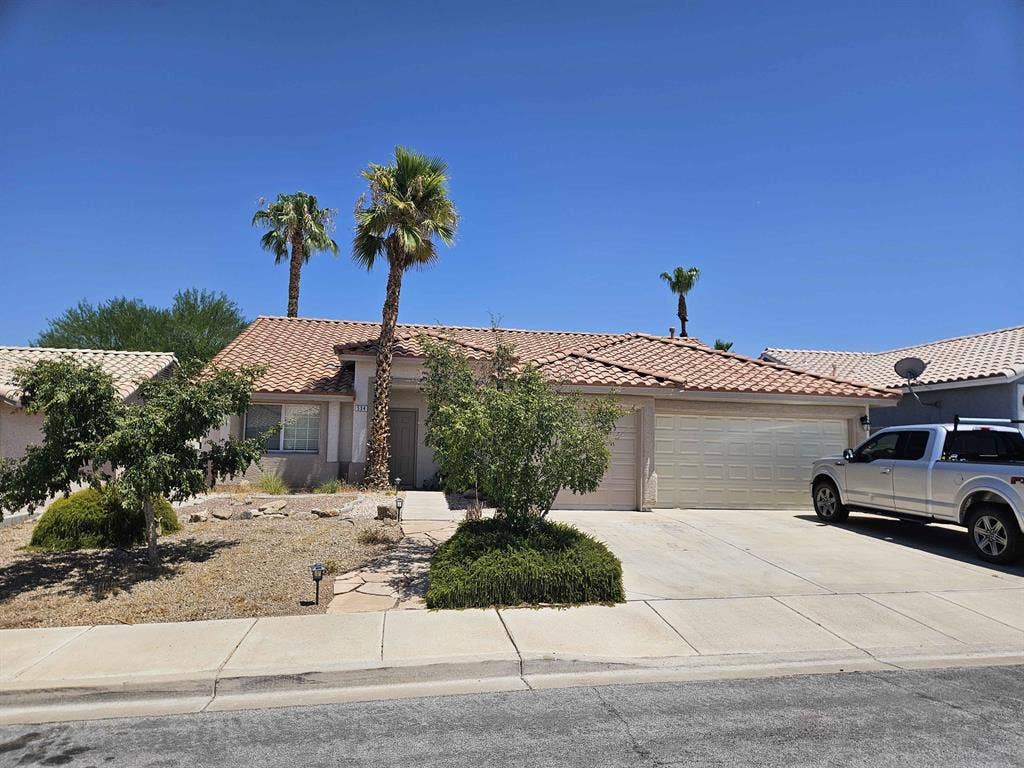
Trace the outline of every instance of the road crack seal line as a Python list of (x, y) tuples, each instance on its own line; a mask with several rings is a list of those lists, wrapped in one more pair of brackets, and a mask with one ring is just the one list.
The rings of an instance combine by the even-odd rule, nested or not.
[(657, 760), (649, 749), (644, 748), (640, 743), (639, 739), (632, 729), (628, 721), (615, 707), (610, 701), (603, 696), (599, 687), (591, 687), (591, 689), (608, 714), (618, 721), (622, 726), (630, 750), (642, 760), (650, 761), (650, 765), (662, 767), (670, 764)]

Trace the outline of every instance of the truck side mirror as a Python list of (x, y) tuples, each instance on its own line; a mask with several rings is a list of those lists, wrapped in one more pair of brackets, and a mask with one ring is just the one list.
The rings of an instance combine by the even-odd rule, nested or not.
[(843, 458), (847, 461), (854, 461), (854, 451), (851, 449), (845, 449), (843, 452)]

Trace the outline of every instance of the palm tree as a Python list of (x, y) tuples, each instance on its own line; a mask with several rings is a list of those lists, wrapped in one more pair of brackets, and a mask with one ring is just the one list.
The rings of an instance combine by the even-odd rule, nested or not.
[(372, 488), (386, 488), (389, 484), (390, 443), (388, 419), (393, 338), (398, 319), (400, 294), (404, 272), (412, 266), (424, 267), (439, 260), (433, 237), (448, 245), (454, 241), (459, 216), (448, 194), (447, 164), (439, 158), (430, 158), (402, 147), (396, 147), (394, 165), (370, 164), (361, 174), (369, 182), (369, 202), (364, 195), (358, 200), (355, 213), (356, 224), (353, 245), (353, 259), (369, 271), (380, 256), (386, 258), (389, 270), (377, 353), (373, 408), (367, 455), (366, 481)]
[(716, 339), (714, 343), (714, 349), (721, 351), (730, 351), (733, 345), (733, 342), (720, 339)]
[[(299, 288), (301, 269), (313, 253), (327, 251), (337, 254), (338, 246), (328, 233), (333, 229), (335, 210), (327, 208), (320, 208), (316, 197), (300, 191), (290, 195), (279, 194), (276, 200), (254, 214), (252, 221), (252, 226), (261, 226), (267, 229), (261, 239), (261, 246), (275, 255), (275, 265), (289, 257), (289, 284), (287, 316), (295, 318), (298, 314)], [(263, 205), (267, 202), (262, 198), (259, 205)]]
[(686, 295), (693, 287), (699, 278), (700, 270), (695, 267), (687, 269), (680, 266), (675, 268), (672, 273), (664, 272), (659, 276), (667, 282), (671, 291), (678, 295), (678, 308), (677, 312), (680, 322), (680, 337), (687, 337), (686, 325), (688, 319), (687, 312)]

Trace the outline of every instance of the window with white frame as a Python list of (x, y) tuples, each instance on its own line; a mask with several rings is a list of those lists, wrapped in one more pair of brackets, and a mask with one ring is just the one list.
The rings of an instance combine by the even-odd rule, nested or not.
[(257, 404), (250, 407), (246, 414), (244, 434), (247, 439), (262, 438), (262, 447), (265, 452), (290, 452), (317, 453), (319, 449), (320, 423), (321, 407), (313, 404), (306, 405), (292, 404), (279, 405)]

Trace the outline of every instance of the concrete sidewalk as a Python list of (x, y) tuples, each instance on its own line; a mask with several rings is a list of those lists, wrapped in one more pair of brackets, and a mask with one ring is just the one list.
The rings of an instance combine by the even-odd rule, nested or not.
[(790, 596), (638, 601), (607, 607), (446, 611), (389, 611), (163, 624), (8, 630), (0, 632), (0, 724), (141, 714), (160, 714), (423, 695), (643, 681), (695, 679), (1024, 662), (1024, 589), (870, 594), (806, 594)]

